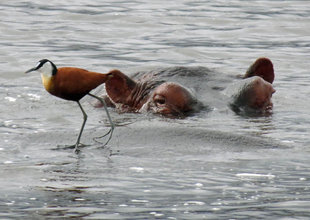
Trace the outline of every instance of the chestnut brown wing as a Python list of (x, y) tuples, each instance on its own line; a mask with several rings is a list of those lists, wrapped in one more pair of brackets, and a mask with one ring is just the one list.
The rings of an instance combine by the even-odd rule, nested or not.
[(83, 69), (70, 67), (65, 67), (57, 69), (59, 70), (54, 77), (53, 82), (54, 87), (52, 95), (53, 94), (59, 97), (67, 100), (78, 101), (86, 95), (93, 89), (105, 82), (108, 78), (108, 75), (89, 71)]

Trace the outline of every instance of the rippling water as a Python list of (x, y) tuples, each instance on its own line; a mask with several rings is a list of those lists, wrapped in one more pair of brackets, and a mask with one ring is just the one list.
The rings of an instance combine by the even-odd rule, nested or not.
[[(12, 1), (0, 4), (0, 109), (2, 117), (0, 125), (0, 218), (31, 219), (55, 218), (118, 219), (307, 219), (310, 215), (309, 209), (310, 203), (309, 108), (309, 95), (310, 10), (308, 1), (244, 1), (240, 0), (228, 1), (104, 1)], [(42, 58), (48, 58), (59, 66), (75, 66), (101, 72), (116, 68), (128, 73), (138, 69), (175, 66), (204, 66), (225, 77), (243, 73), (256, 57), (267, 56), (273, 61), (276, 73), (273, 116), (265, 117), (243, 117), (236, 115), (227, 108), (214, 109), (207, 114), (199, 114), (185, 120), (164, 119), (150, 115), (119, 114), (111, 109), (111, 114), (117, 126), (112, 142), (105, 149), (91, 139), (107, 131), (108, 125), (104, 111), (92, 108), (92, 99), (84, 99), (83, 104), (89, 116), (82, 142), (92, 145), (83, 149), (81, 155), (75, 155), (70, 151), (57, 149), (57, 144), (74, 143), (82, 118), (80, 111), (75, 103), (67, 102), (48, 95), (44, 90), (37, 74), (22, 74)]]

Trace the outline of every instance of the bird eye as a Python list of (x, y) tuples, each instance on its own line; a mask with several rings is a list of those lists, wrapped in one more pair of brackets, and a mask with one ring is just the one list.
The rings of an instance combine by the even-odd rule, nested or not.
[(41, 62), (38, 62), (35, 67), (35, 69), (38, 69), (41, 64)]

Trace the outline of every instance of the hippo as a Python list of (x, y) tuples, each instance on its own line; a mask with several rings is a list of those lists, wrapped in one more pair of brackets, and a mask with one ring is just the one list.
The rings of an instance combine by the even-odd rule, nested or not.
[[(204, 106), (219, 102), (226, 102), (236, 114), (241, 111), (248, 111), (261, 113), (270, 112), (272, 108), (271, 96), (275, 91), (272, 86), (274, 79), (274, 72), (273, 65), (270, 59), (263, 57), (257, 59), (248, 69), (244, 75), (237, 81), (235, 77), (219, 79), (219, 75), (205, 67), (177, 67), (159, 68), (154, 70), (137, 72), (130, 77), (118, 70), (112, 70), (109, 74), (113, 76), (105, 83), (106, 94), (102, 96), (105, 100), (108, 106), (116, 108), (120, 113), (131, 112), (139, 113), (144, 112), (149, 112), (167, 117), (178, 118), (183, 118), (201, 110)], [(206, 93), (205, 98), (199, 96), (199, 94)], [(95, 107), (101, 107), (98, 102)]]

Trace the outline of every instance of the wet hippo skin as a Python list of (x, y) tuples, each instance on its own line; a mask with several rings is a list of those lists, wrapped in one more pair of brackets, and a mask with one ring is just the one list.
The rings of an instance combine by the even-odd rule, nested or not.
[(106, 92), (103, 96), (107, 102), (109, 106), (117, 108), (119, 112), (150, 112), (169, 117), (185, 117), (198, 111), (205, 106), (217, 105), (223, 103), (230, 106), (235, 112), (246, 111), (262, 113), (272, 111), (272, 106), (271, 97), (275, 91), (272, 86), (274, 76), (273, 63), (267, 58), (259, 58), (249, 67), (242, 79), (236, 80), (232, 77), (223, 76), (205, 67), (177, 67), (163, 68), (147, 71), (141, 71), (134, 74), (130, 77), (118, 70), (113, 70), (109, 73), (114, 76), (105, 83)]

